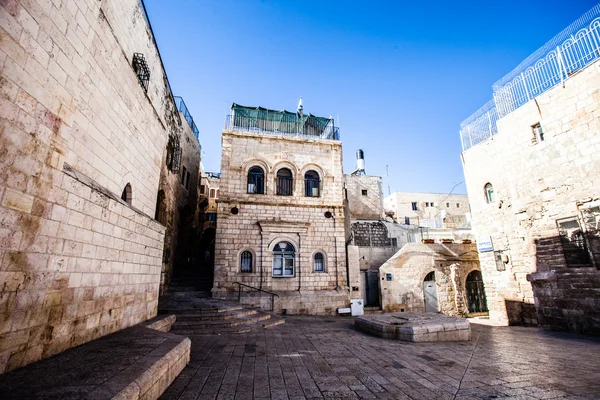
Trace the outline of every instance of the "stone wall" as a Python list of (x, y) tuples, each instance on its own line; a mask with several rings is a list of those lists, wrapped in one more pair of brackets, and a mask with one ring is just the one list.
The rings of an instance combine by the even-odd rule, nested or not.
[[(457, 223), (466, 219), (465, 215), (470, 212), (469, 199), (467, 195), (459, 194), (404, 192), (395, 192), (384, 198), (383, 202), (385, 211), (390, 211), (394, 212), (394, 219), (399, 223), (404, 223), (404, 217), (410, 217), (410, 224), (419, 224), (419, 220), (435, 218), (440, 216), (443, 210), (447, 216), (455, 216), (447, 221), (450, 225), (445, 227), (456, 227)], [(417, 210), (412, 209), (412, 202), (417, 203)]]
[[(156, 310), (163, 244), (164, 227), (153, 221), (161, 166), (169, 132), (178, 130), (181, 126), (154, 41), (137, 0), (57, 1), (7, 0), (0, 4), (0, 221), (0, 281), (4, 283), (0, 296), (0, 372), (10, 370), (152, 317)], [(143, 53), (151, 72), (147, 93), (143, 90), (131, 65), (134, 52)], [(119, 197), (128, 183), (132, 189), (125, 204)]]
[(382, 179), (378, 176), (352, 175), (344, 175), (346, 192), (351, 218), (363, 218), (378, 219), (383, 217)]
[[(232, 131), (223, 131), (223, 146), (215, 256), (215, 271), (213, 296), (221, 298), (236, 296), (237, 282), (280, 293), (279, 309), (286, 309), (286, 313), (299, 313), (326, 314), (338, 307), (348, 306), (348, 296), (345, 261), (343, 193), (343, 180), (341, 160), (341, 143), (337, 141)], [(279, 241), (287, 241), (295, 247), (295, 272), (293, 277), (272, 277), (273, 248)], [(282, 167), (290, 169), (294, 176), (294, 190), (292, 196), (279, 196), (275, 194), (275, 178), (277, 170)], [(256, 164), (265, 170), (265, 194), (247, 194), (247, 172)], [(321, 197), (305, 197), (303, 175), (308, 170), (318, 171), (322, 184)], [(252, 255), (252, 272), (241, 272), (240, 259), (242, 251), (249, 251)], [(314, 256), (315, 252), (321, 252), (325, 259), (324, 272), (314, 272)], [(331, 219), (324, 216), (327, 211), (332, 213)]]
[[(586, 266), (567, 266), (564, 248), (578, 249), (574, 239), (585, 235), (586, 248), (591, 249), (598, 245), (597, 216), (593, 216), (600, 194), (600, 71), (597, 62), (571, 76), (561, 85), (556, 86), (498, 121), (498, 134), (463, 153), (465, 174), (473, 215), (473, 226), (479, 236), (490, 236), (495, 249), (509, 259), (507, 264), (497, 266), (496, 259), (500, 253), (487, 252), (479, 254), (487, 292), (491, 319), (505, 323), (536, 322), (527, 311), (535, 304), (538, 322), (546, 328), (600, 333), (600, 274), (598, 261), (589, 258)], [(486, 199), (484, 188), (487, 183), (493, 185), (495, 197), (490, 203)], [(562, 237), (557, 225), (565, 218), (572, 218)], [(533, 126), (540, 123), (543, 131), (543, 139), (534, 135)]]
[(357, 246), (382, 247), (391, 247), (392, 243), (389, 237), (387, 228), (381, 221), (373, 222), (354, 222), (351, 227), (353, 236), (353, 244)]
[[(387, 312), (404, 311), (412, 311), (425, 312), (423, 286), (424, 279), (431, 272), (435, 272), (435, 278), (439, 311), (447, 315), (465, 315), (468, 311), (465, 284), (468, 273), (479, 269), (476, 247), (472, 244), (431, 244), (409, 243), (379, 268), (381, 278), (380, 285), (382, 304), (382, 309)], [(387, 274), (391, 274), (391, 280), (387, 280)]]

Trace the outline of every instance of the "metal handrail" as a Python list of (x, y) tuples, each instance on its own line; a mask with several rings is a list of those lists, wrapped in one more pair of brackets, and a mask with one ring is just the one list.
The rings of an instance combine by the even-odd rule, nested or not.
[(238, 302), (240, 301), (241, 297), (241, 287), (244, 286), (260, 292), (264, 292), (271, 295), (271, 311), (274, 311), (274, 296), (280, 297), (278, 294), (249, 285), (239, 282), (234, 282), (234, 284), (238, 284), (239, 285), (238, 290)]

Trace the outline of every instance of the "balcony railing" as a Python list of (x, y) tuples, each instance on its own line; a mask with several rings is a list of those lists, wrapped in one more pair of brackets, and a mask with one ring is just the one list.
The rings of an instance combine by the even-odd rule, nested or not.
[(600, 58), (600, 4), (598, 4), (549, 41), (526, 59), (507, 75), (493, 85), (493, 99), (462, 123), (460, 132), (463, 151), (479, 143), (497, 133), (496, 121), (517, 109), (539, 95), (570, 78), (573, 74), (594, 62)]
[(199, 143), (199, 132), (197, 127), (194, 122), (193, 118), (190, 113), (186, 106), (184, 101), (183, 101), (182, 97), (178, 96), (174, 96), (175, 101), (177, 109), (183, 114), (188, 124), (192, 130), (194, 134)]
[(225, 129), (239, 131), (265, 133), (269, 133), (288, 136), (305, 136), (323, 139), (340, 140), (339, 127), (335, 127), (333, 118), (326, 126), (313, 125), (305, 119), (293, 118), (277, 120), (265, 119), (235, 115), (227, 115)]
[(293, 178), (283, 177), (277, 177), (276, 186), (276, 193), (277, 195), (286, 196), (291, 196), (293, 193)]

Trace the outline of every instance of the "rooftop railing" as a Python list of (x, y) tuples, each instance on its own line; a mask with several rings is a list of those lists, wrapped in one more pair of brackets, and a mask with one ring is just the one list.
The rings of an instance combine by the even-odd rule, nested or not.
[(512, 71), (493, 85), (493, 99), (467, 119), (461, 123), (461, 128), (460, 132), (463, 151), (483, 141), (497, 133), (496, 121), (512, 112), (546, 91), (557, 85), (562, 83), (575, 73), (600, 58), (600, 4), (594, 7), (574, 22), (526, 59)]
[(333, 118), (326, 126), (317, 126), (304, 123), (297, 120), (274, 120), (236, 115), (232, 118), (232, 115), (227, 115), (225, 125), (225, 129), (250, 132), (278, 134), (288, 136), (304, 136), (323, 139), (340, 140), (339, 127), (335, 127)]
[(195, 124), (193, 118), (190, 113), (185, 104), (182, 97), (178, 96), (174, 96), (175, 101), (177, 109), (183, 114), (188, 124), (192, 130), (194, 134), (199, 143), (199, 133), (198, 129)]

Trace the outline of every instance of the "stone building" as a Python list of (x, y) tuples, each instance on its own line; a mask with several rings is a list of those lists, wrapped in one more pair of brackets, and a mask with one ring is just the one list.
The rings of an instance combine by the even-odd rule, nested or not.
[(155, 219), (166, 227), (164, 241), (164, 247), (161, 277), (160, 292), (164, 293), (175, 274), (182, 274), (196, 267), (200, 256), (198, 239), (201, 228), (198, 213), (200, 155), (199, 132), (182, 98), (175, 97), (176, 104), (182, 121), (186, 121), (177, 135), (175, 131), (170, 134), (162, 165), (155, 214)]
[(486, 301), (476, 246), (472, 244), (434, 244), (410, 243), (405, 246), (379, 268), (381, 279), (381, 294), (382, 308), (384, 312), (408, 311), (426, 312), (440, 312), (447, 315), (462, 316), (487, 313)]
[(156, 314), (163, 255), (165, 226), (154, 220), (162, 170), (167, 158), (170, 137), (185, 138), (184, 124), (175, 104), (146, 15), (138, 0), (80, 1), (65, 2), (10, 1), (0, 4), (0, 153), (0, 280), (3, 284), (0, 300), (0, 372), (8, 371), (150, 318)]
[(270, 308), (272, 296), (257, 289), (277, 293), (274, 311), (291, 314), (334, 314), (338, 307), (348, 307), (349, 301), (344, 241), (344, 209), (342, 161), (342, 145), (332, 119), (303, 114), (301, 108), (298, 113), (240, 106), (233, 104), (226, 129), (222, 133), (222, 159), (219, 191), (213, 296), (217, 298), (236, 298), (242, 283), (242, 301)]
[(367, 306), (380, 307), (379, 267), (391, 257), (405, 244), (416, 240), (417, 232), (414, 227), (400, 225), (392, 222), (391, 218), (384, 216), (383, 205), (382, 178), (378, 176), (362, 175), (344, 175), (346, 199), (346, 236), (349, 277), (352, 298), (362, 298)]
[(423, 238), (441, 239), (445, 238), (454, 240), (473, 239), (470, 220), (470, 207), (468, 195), (458, 194), (399, 192), (395, 192), (383, 199), (385, 212), (393, 217), (395, 221), (401, 224), (419, 226)]
[(473, 216), (473, 225), (479, 239), (480, 258), (491, 319), (509, 324), (538, 323), (546, 328), (582, 332), (600, 333), (600, 152), (600, 64), (597, 60), (597, 41), (600, 7), (597, 6), (531, 56), (521, 65), (495, 85), (494, 100), (460, 125), (463, 143), (463, 163)]

